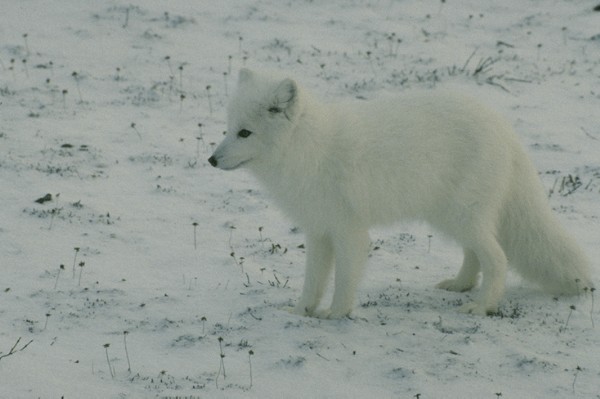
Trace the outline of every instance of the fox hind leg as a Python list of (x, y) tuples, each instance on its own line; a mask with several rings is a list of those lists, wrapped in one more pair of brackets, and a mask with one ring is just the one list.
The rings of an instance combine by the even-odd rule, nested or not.
[(462, 266), (456, 277), (452, 279), (445, 280), (436, 285), (437, 288), (444, 289), (449, 291), (462, 292), (471, 290), (477, 283), (480, 266), (479, 261), (476, 255), (472, 250), (465, 248), (464, 251), (464, 258)]
[(507, 257), (496, 239), (493, 235), (486, 237), (480, 237), (472, 247), (476, 256), (479, 260), (480, 267), (482, 272), (482, 281), (479, 296), (475, 302), (469, 303), (460, 308), (461, 312), (483, 315), (492, 314), (497, 312), (499, 303), (504, 293), (507, 270)]

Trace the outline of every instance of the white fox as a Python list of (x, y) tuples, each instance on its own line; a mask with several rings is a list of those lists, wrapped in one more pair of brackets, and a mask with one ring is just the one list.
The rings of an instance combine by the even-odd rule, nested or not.
[[(303, 292), (293, 311), (302, 315), (329, 318), (345, 317), (352, 311), (355, 294), (370, 245), (368, 230), (371, 226), (390, 224), (398, 220), (423, 220), (458, 242), (464, 249), (463, 265), (456, 278), (440, 282), (437, 287), (453, 291), (468, 291), (477, 284), (479, 271), (482, 275), (480, 291), (475, 302), (464, 304), (461, 311), (483, 315), (496, 312), (504, 291), (508, 262), (522, 275), (552, 294), (574, 294), (592, 287), (588, 260), (571, 237), (566, 234), (553, 215), (536, 172), (509, 124), (490, 110), (467, 98), (447, 93), (424, 92), (375, 101), (357, 101), (341, 104), (326, 104), (316, 101), (292, 79), (281, 79), (244, 69), (240, 71), (237, 91), (228, 107), (228, 134), (209, 159), (210, 164), (225, 170), (245, 167), (261, 181), (284, 211), (306, 232), (307, 260)], [(335, 275), (333, 300), (329, 309), (318, 308), (334, 263)]]

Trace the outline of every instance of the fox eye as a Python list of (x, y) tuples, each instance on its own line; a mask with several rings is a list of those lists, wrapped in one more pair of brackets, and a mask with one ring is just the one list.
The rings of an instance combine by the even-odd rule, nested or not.
[(245, 138), (249, 137), (252, 133), (251, 131), (244, 129), (243, 129), (238, 132), (238, 137)]
[(281, 113), (282, 111), (282, 109), (276, 106), (273, 106), (268, 109), (268, 111), (271, 113)]

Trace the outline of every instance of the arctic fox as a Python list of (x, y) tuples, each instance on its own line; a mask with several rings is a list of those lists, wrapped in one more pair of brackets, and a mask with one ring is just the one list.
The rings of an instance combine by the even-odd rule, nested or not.
[[(462, 306), (461, 311), (483, 315), (496, 312), (504, 291), (508, 262), (525, 278), (537, 283), (548, 292), (556, 294), (574, 294), (592, 287), (588, 260), (571, 237), (566, 234), (553, 215), (536, 172), (509, 124), (490, 110), (469, 99), (447, 93), (426, 92), (377, 101), (357, 101), (344, 104), (324, 104), (314, 99), (292, 79), (281, 79), (244, 69), (239, 72), (238, 88), (228, 107), (228, 133), (208, 161), (213, 166), (226, 170), (245, 167), (261, 181), (282, 209), (306, 232), (307, 257), (303, 292), (293, 311), (298, 314), (326, 318), (339, 318), (350, 314), (370, 244), (368, 230), (371, 226), (390, 224), (400, 219), (425, 221), (460, 244), (465, 252), (463, 264), (456, 278), (440, 282), (437, 287), (452, 291), (465, 291), (473, 288), (482, 274), (480, 291), (476, 301)], [(330, 309), (317, 309), (335, 263), (334, 292)]]

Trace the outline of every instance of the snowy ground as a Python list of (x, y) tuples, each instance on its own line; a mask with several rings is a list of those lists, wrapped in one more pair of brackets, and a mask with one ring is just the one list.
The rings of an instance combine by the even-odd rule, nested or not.
[[(500, 316), (483, 318), (460, 314), (455, 309), (470, 296), (433, 289), (434, 283), (454, 275), (461, 261), (460, 250), (424, 225), (404, 225), (372, 232), (373, 250), (352, 319), (327, 321), (298, 317), (281, 310), (299, 296), (303, 275), (303, 236), (271, 204), (255, 181), (243, 172), (224, 173), (205, 162), (224, 131), (224, 106), (240, 66), (286, 70), (323, 98), (374, 97), (412, 87), (458, 86), (498, 109), (512, 121), (534, 161), (560, 219), (586, 250), (598, 277), (600, 249), (600, 12), (592, 11), (598, 2), (558, 0), (514, 0), (501, 2), (412, 0), (294, 1), (53, 1), (3, 1), (0, 17), (0, 313), (0, 398), (242, 398), (359, 398), (537, 398), (600, 398), (600, 300), (591, 293), (574, 298), (551, 298), (511, 276)], [(49, 193), (52, 200), (34, 202)]]

